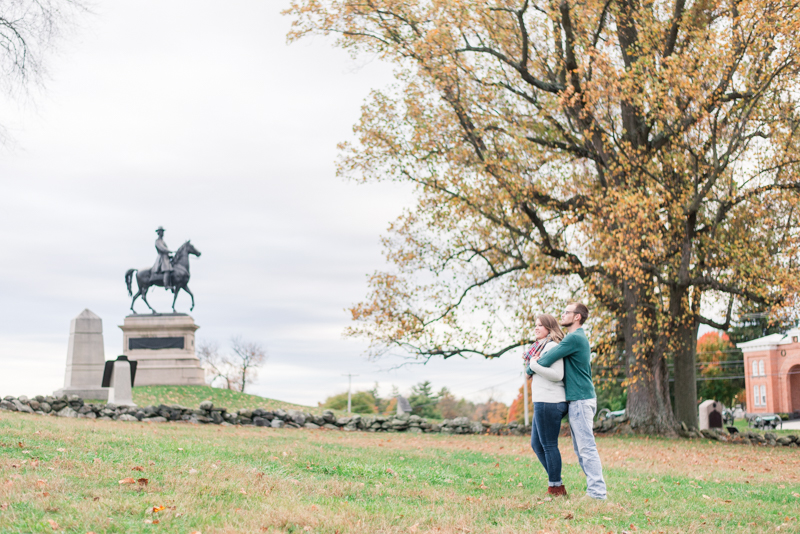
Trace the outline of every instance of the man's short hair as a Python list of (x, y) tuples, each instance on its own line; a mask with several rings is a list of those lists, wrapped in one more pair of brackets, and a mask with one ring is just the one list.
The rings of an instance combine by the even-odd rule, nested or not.
[(574, 312), (579, 315), (580, 315), (581, 319), (580, 320), (580, 324), (583, 325), (589, 316), (589, 312), (588, 308), (584, 304), (577, 302), (573, 302), (568, 305), (574, 306)]

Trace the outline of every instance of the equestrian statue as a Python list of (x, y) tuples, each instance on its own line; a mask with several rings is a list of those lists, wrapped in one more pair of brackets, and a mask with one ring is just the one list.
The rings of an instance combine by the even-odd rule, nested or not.
[[(160, 286), (174, 293), (172, 309), (175, 313), (175, 303), (181, 288), (190, 295), (192, 302), (190, 312), (194, 307), (194, 296), (187, 286), (190, 278), (189, 255), (194, 255), (198, 257), (202, 254), (187, 240), (174, 254), (170, 251), (163, 238), (165, 230), (160, 226), (156, 231), (158, 235), (155, 245), (158, 255), (155, 263), (152, 268), (139, 270), (135, 269), (128, 270), (125, 277), (129, 296), (132, 296), (131, 310), (135, 315), (134, 304), (139, 295), (153, 314), (157, 312), (146, 301), (146, 295), (150, 286)], [(136, 278), (139, 291), (134, 296), (132, 292), (132, 281), (133, 273), (138, 271)]]

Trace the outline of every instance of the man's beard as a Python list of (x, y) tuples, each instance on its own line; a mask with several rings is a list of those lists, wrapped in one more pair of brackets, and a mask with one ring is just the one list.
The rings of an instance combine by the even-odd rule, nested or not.
[(565, 323), (561, 322), (560, 325), (562, 327), (569, 327), (573, 324), (571, 323)]

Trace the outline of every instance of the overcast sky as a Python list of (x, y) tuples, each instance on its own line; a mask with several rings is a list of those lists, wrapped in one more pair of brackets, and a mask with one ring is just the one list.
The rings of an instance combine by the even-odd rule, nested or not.
[[(0, 101), (0, 119), (14, 143), (0, 150), (0, 243), (0, 395), (48, 394), (63, 385), (70, 320), (87, 307), (103, 319), (106, 358), (116, 357), (122, 350), (121, 325), (130, 305), (124, 282), (126, 269), (150, 267), (155, 259), (155, 228), (166, 227), (165, 242), (174, 250), (188, 238), (203, 253), (191, 263), (198, 341), (215, 340), (224, 346), (235, 334), (267, 346), (269, 359), (249, 392), (310, 406), (348, 387), (344, 373), (355, 373), (354, 389), (367, 389), (377, 381), (386, 395), (394, 384), (402, 391), (425, 379), (477, 401), (492, 394), (509, 403), (521, 383), (518, 354), (495, 360), (455, 360), (393, 369), (402, 361), (388, 357), (372, 363), (364, 357), (365, 342), (341, 337), (348, 322), (347, 308), (366, 296), (366, 275), (383, 266), (379, 237), (412, 199), (410, 190), (396, 185), (358, 185), (335, 177), (336, 144), (351, 137), (361, 104), (370, 90), (392, 83), (391, 67), (366, 59), (355, 61), (320, 37), (287, 46), (285, 38), (291, 20), (280, 15), (286, 0), (209, 2), (205, 1), (102, 0), (49, 60), (50, 78), (34, 103)], [(150, 303), (159, 311), (169, 311), (170, 297), (160, 288), (151, 292)], [(182, 293), (177, 311), (188, 311), (190, 299)]]

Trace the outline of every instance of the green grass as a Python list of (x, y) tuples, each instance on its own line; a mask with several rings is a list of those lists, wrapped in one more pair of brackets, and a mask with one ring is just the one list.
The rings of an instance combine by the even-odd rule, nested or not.
[[(354, 532), (514, 533), (519, 532), (776, 532), (798, 532), (800, 503), (800, 449), (752, 447), (714, 442), (612, 437), (597, 439), (610, 495), (605, 503), (580, 497), (586, 485), (568, 441), (561, 439), (565, 483), (571, 498), (545, 501), (546, 477), (524, 437), (460, 436), (357, 433), (260, 428), (131, 423), (67, 419), (0, 412), (0, 533), (103, 532), (113, 533)], [(127, 477), (148, 479), (146, 485), (118, 483)]]
[(214, 405), (224, 407), (231, 411), (247, 408), (251, 409), (262, 408), (269, 410), (281, 409), (286, 410), (291, 409), (314, 413), (321, 413), (324, 408), (304, 406), (220, 388), (213, 388), (209, 386), (137, 386), (132, 389), (133, 400), (139, 406), (158, 405), (163, 404), (167, 405), (178, 404), (186, 407), (197, 408), (202, 401), (209, 400), (213, 401)]

